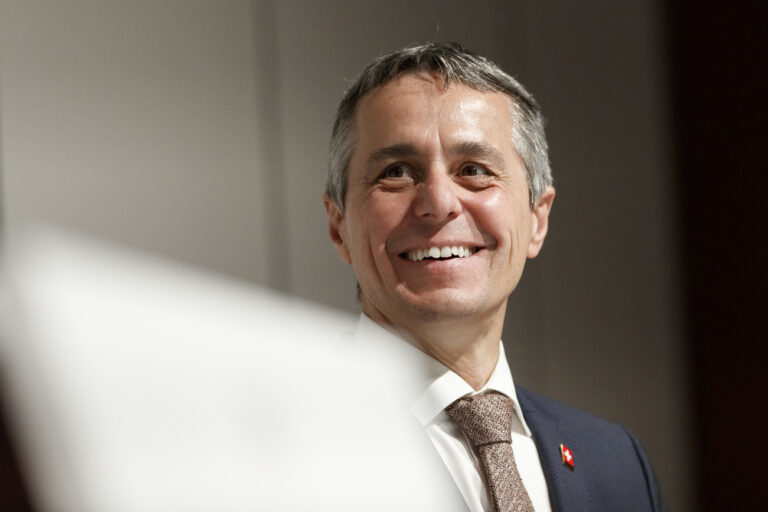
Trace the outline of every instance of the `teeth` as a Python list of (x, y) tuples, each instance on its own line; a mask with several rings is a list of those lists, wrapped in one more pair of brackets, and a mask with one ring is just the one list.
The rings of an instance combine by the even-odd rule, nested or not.
[(408, 252), (407, 256), (410, 261), (420, 261), (428, 257), (436, 259), (441, 258), (448, 258), (452, 256), (456, 256), (462, 258), (471, 256), (475, 252), (473, 248), (465, 246), (445, 246), (443, 247), (431, 247), (424, 249), (416, 249)]

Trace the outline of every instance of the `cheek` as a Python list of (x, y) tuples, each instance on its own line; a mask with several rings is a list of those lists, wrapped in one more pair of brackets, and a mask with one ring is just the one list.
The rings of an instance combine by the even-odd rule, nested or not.
[(358, 261), (366, 260), (372, 257), (376, 259), (386, 251), (386, 243), (399, 222), (399, 218), (396, 201), (369, 200), (364, 202), (358, 207), (348, 210), (348, 245), (353, 254), (352, 258)]
[(508, 232), (513, 220), (512, 210), (508, 196), (498, 189), (490, 189), (474, 195), (471, 205), (473, 216), (478, 223), (479, 221), (481, 227), (495, 237), (500, 242), (499, 238), (505, 236)]
[(473, 203), (474, 217), (482, 229), (494, 237), (499, 246), (508, 246), (516, 250), (527, 250), (531, 226), (531, 213), (527, 207), (527, 203), (507, 192), (501, 189), (492, 189), (476, 195), (476, 199)]
[(385, 240), (396, 230), (397, 226), (401, 225), (408, 211), (410, 203), (408, 198), (403, 194), (380, 194), (372, 197), (359, 211), (360, 218), (357, 220), (365, 225), (370, 238), (374, 239), (379, 242)]

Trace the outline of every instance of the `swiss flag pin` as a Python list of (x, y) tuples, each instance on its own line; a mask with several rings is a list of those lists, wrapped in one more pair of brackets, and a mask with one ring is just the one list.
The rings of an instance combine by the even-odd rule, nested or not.
[(567, 447), (563, 444), (560, 444), (560, 449), (563, 463), (568, 469), (573, 470), (575, 469), (574, 463), (573, 452)]

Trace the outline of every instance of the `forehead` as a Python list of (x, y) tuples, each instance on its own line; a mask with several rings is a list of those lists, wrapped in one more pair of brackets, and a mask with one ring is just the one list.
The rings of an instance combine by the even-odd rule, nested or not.
[(480, 141), (488, 143), (498, 142), (500, 149), (506, 149), (511, 142), (512, 114), (510, 97), (502, 93), (480, 91), (454, 81), (446, 87), (442, 75), (420, 72), (401, 75), (365, 95), (359, 103), (355, 118), (355, 126), (358, 144), (362, 146), (395, 144), (404, 142), (415, 143), (439, 140), (443, 142)]

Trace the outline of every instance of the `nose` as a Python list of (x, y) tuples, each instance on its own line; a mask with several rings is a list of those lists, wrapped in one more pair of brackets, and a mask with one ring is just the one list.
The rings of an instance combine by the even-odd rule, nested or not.
[(447, 173), (439, 171), (429, 173), (423, 181), (416, 186), (416, 196), (413, 207), (414, 214), (418, 217), (440, 221), (449, 220), (458, 216), (461, 211), (461, 203), (459, 198), (457, 185)]

